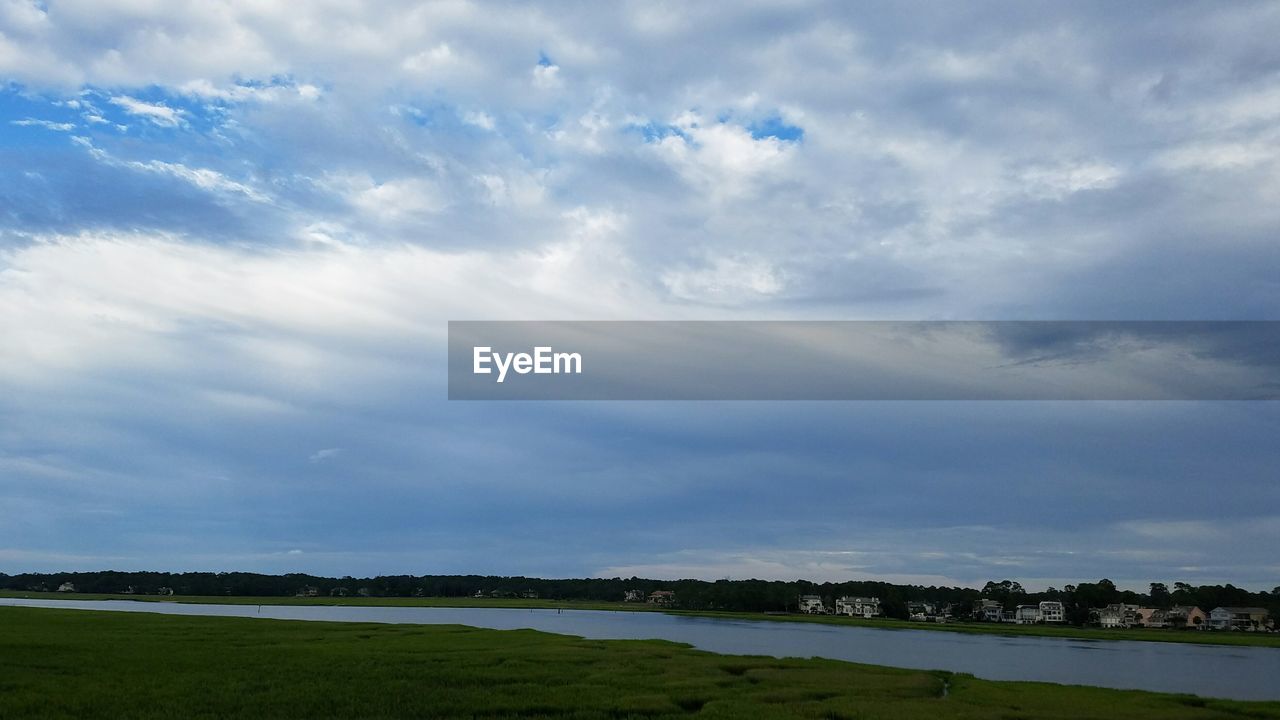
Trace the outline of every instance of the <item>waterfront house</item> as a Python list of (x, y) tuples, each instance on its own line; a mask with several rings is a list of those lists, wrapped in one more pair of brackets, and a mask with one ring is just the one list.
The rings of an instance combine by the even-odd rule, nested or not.
[(1132, 604), (1123, 604), (1118, 603), (1109, 605), (1104, 608), (1090, 610), (1090, 621), (1104, 628), (1127, 628), (1138, 624), (1140, 619), (1139, 606)]
[(1041, 601), (1038, 606), (1040, 613), (1040, 621), (1044, 623), (1065, 623), (1065, 610), (1063, 604), (1058, 601)]
[(1216, 630), (1234, 630), (1253, 631), (1267, 629), (1267, 610), (1259, 607), (1217, 607), (1210, 612), (1209, 621), (1210, 628)]
[(912, 621), (924, 622), (936, 614), (933, 604), (923, 601), (911, 601), (907, 603), (908, 619)]
[(826, 610), (825, 605), (821, 597), (817, 595), (801, 595), (798, 599), (798, 609), (801, 614), (826, 614)]
[(1176, 629), (1205, 629), (1208, 625), (1208, 616), (1201, 608), (1194, 606), (1174, 606), (1167, 611), (1165, 617), (1165, 627)]
[(1037, 624), (1041, 619), (1041, 617), (1039, 605), (1020, 605), (1015, 609), (1014, 616), (1014, 622), (1019, 625), (1028, 624)]
[(881, 615), (880, 600), (875, 597), (842, 596), (836, 599), (835, 614), (855, 617), (871, 618)]
[(989, 622), (1002, 622), (1004, 618), (1004, 611), (1001, 603), (997, 601), (988, 599), (984, 599), (975, 607), (974, 618)]
[(667, 606), (673, 605), (675, 601), (675, 594), (673, 591), (661, 590), (657, 590), (650, 593), (646, 602), (653, 604)]
[(536, 591), (531, 589), (527, 589), (520, 593), (520, 597), (526, 599), (538, 599), (540, 594)]
[(1162, 609), (1152, 608), (1139, 608), (1137, 612), (1137, 618), (1136, 625), (1149, 628), (1162, 628), (1166, 626), (1167, 611)]
[(69, 582), (64, 582), (58, 587), (57, 592), (76, 592), (76, 588), (73, 583)]
[(624, 602), (643, 602), (645, 599), (644, 593), (638, 589), (632, 589), (624, 591)]
[(296, 593), (296, 597), (316, 597), (319, 593), (319, 589), (310, 585), (301, 587)]

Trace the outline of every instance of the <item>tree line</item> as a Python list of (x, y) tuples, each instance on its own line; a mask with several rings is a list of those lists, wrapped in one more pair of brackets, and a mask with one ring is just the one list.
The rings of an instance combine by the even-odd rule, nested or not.
[(907, 618), (907, 602), (918, 601), (950, 606), (954, 617), (965, 618), (981, 599), (998, 601), (1007, 609), (1048, 599), (1063, 602), (1069, 623), (1087, 623), (1089, 609), (1122, 602), (1163, 609), (1175, 605), (1196, 605), (1207, 611), (1218, 606), (1257, 606), (1267, 608), (1273, 617), (1280, 617), (1280, 587), (1258, 593), (1231, 585), (1151, 584), (1146, 593), (1120, 589), (1109, 579), (1028, 593), (1016, 580), (989, 581), (983, 588), (908, 585), (871, 581), (831, 582), (740, 580), (703, 581), (691, 579), (668, 581), (638, 578), (547, 579), (516, 576), (448, 575), (352, 577), (328, 577), (305, 574), (274, 575), (233, 572), (188, 572), (180, 573), (101, 571), (69, 573), (28, 573), (13, 575), (0, 574), (0, 588), (15, 591), (54, 591), (68, 582), (80, 593), (119, 593), (128, 591), (143, 595), (172, 591), (177, 595), (278, 597), (295, 595), (311, 587), (318, 596), (361, 594), (376, 597), (468, 597), (479, 593), (487, 597), (517, 597), (530, 592), (546, 600), (619, 601), (627, 591), (637, 590), (646, 595), (656, 590), (674, 590), (679, 609), (757, 612), (794, 612), (799, 595), (878, 597), (886, 617)]

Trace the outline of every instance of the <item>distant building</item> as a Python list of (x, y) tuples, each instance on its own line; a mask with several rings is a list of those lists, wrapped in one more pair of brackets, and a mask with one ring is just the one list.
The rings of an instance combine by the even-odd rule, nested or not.
[(1041, 615), (1039, 605), (1020, 605), (1015, 609), (1014, 616), (1014, 622), (1019, 625), (1030, 624), (1035, 624), (1041, 621)]
[(908, 619), (912, 621), (923, 622), (928, 621), (930, 617), (935, 615), (935, 609), (933, 604), (925, 601), (911, 601), (907, 602)]
[(530, 589), (521, 592), (519, 597), (526, 599), (539, 599), (539, 594), (537, 591)]
[(296, 596), (299, 597), (316, 597), (319, 593), (319, 589), (316, 587), (307, 585), (309, 586), (304, 586), (297, 591)]
[(1164, 624), (1166, 628), (1179, 629), (1205, 629), (1208, 625), (1208, 616), (1201, 608), (1194, 606), (1175, 606), (1166, 611)]
[(76, 588), (73, 583), (69, 582), (64, 582), (57, 588), (57, 592), (76, 592)]
[(1063, 604), (1058, 601), (1041, 601), (1038, 606), (1040, 613), (1040, 621), (1044, 623), (1063, 623), (1066, 621), (1065, 616), (1065, 610)]
[(1111, 604), (1104, 608), (1091, 610), (1090, 615), (1091, 621), (1103, 628), (1127, 628), (1138, 624), (1140, 617), (1138, 605), (1130, 604)]
[(645, 599), (644, 593), (638, 589), (632, 589), (624, 591), (624, 602), (643, 602)]
[(1254, 631), (1266, 629), (1267, 625), (1267, 610), (1259, 607), (1217, 607), (1210, 612), (1209, 621), (1210, 628), (1216, 630), (1227, 630)]
[(649, 594), (647, 601), (650, 604), (669, 606), (675, 604), (675, 594), (673, 591), (661, 590), (656, 590)]
[(344, 587), (335, 587), (330, 590), (329, 595), (332, 597), (345, 597), (349, 596), (350, 592), (348, 588)]
[(871, 618), (881, 615), (880, 600), (875, 597), (842, 596), (836, 599), (835, 610), (836, 614), (854, 617)]
[(800, 595), (798, 601), (798, 609), (801, 614), (826, 614), (826, 607), (821, 597), (817, 595)]
[(1136, 625), (1148, 628), (1164, 628), (1166, 625), (1167, 611), (1163, 609), (1153, 608), (1139, 608), (1136, 615), (1138, 615)]
[(174, 595), (174, 590), (169, 587), (160, 587), (157, 591), (156, 595), (166, 596), (170, 596)]
[(1004, 618), (1004, 612), (1002, 604), (996, 600), (985, 599), (980, 601), (975, 607), (973, 615), (976, 619), (988, 622), (1002, 622)]

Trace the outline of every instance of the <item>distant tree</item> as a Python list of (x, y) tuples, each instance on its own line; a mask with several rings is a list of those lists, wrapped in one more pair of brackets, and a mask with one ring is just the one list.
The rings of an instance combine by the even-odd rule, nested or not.
[(1151, 603), (1154, 607), (1163, 608), (1169, 606), (1171, 597), (1170, 593), (1167, 587), (1164, 583), (1154, 582), (1150, 584), (1150, 591), (1149, 595)]

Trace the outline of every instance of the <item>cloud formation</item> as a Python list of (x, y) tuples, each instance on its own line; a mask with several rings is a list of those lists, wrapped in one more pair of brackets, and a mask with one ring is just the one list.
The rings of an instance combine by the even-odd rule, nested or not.
[[(840, 572), (982, 580), (990, 576), (1219, 580), (1273, 587), (1276, 491), (1271, 478), (1276, 411), (1264, 406), (795, 406), (547, 406), (498, 411), (444, 403), (444, 321), (452, 319), (1277, 319), (1280, 211), (1280, 10), (1273, 3), (902, 5), (870, 8), (804, 0), (731, 9), (647, 2), (568, 7), (466, 2), (308, 7), (279, 2), (159, 3), (9, 0), (0, 14), (0, 328), (0, 509), (16, 521), (0, 529), (0, 571), (95, 566), (586, 574), (659, 566), (691, 574)], [(1229, 569), (1205, 560), (1206, 537), (1240, 561)], [(856, 564), (812, 554), (859, 552)], [(960, 546), (971, 560), (933, 555)]]

